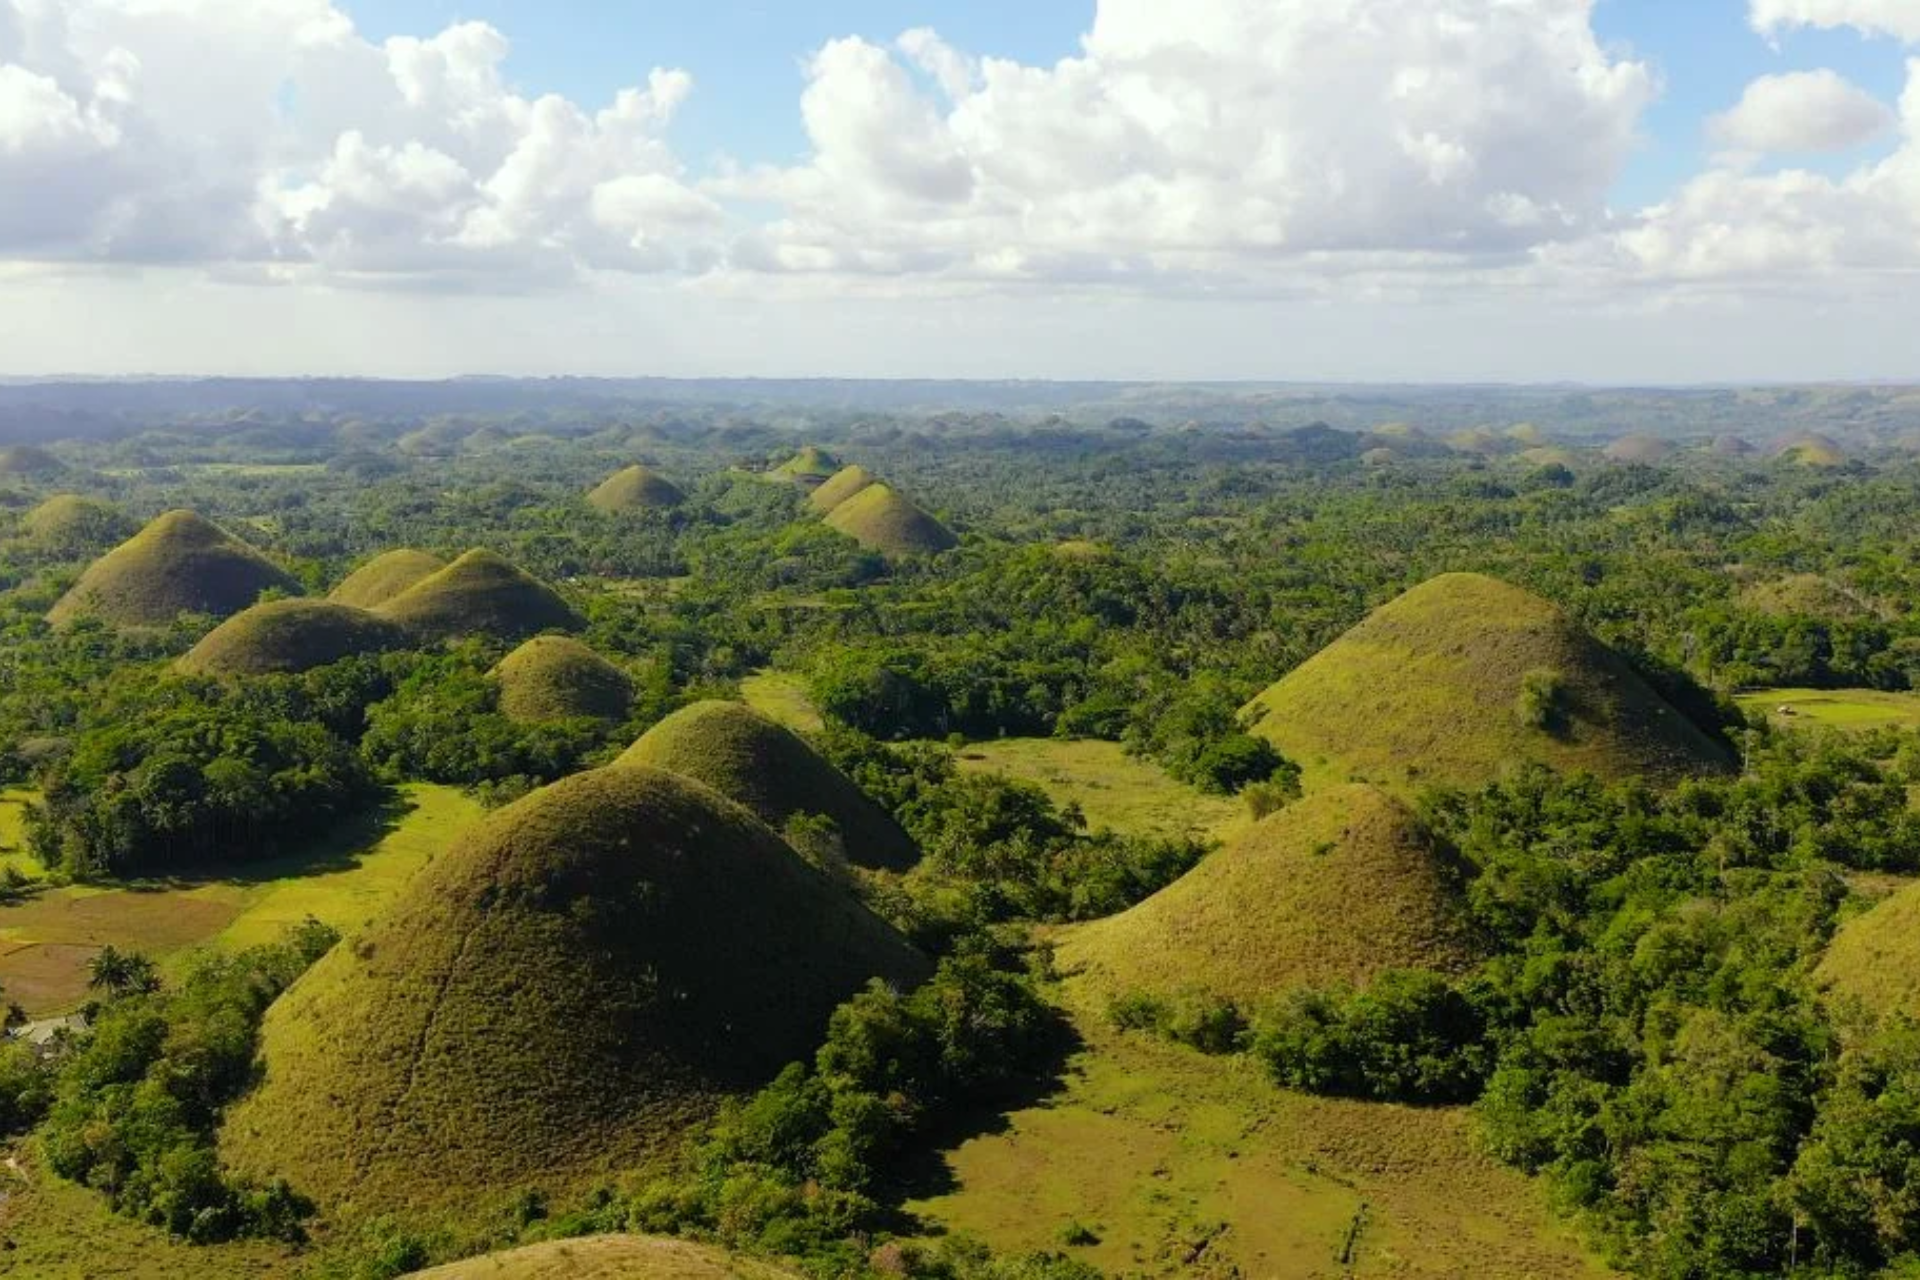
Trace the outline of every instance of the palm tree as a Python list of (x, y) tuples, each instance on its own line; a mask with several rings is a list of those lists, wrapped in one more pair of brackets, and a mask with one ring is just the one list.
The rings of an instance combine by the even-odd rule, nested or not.
[(160, 983), (156, 967), (150, 959), (138, 953), (122, 953), (112, 946), (105, 946), (89, 964), (89, 988), (104, 991), (115, 997), (131, 994), (146, 994), (158, 990)]

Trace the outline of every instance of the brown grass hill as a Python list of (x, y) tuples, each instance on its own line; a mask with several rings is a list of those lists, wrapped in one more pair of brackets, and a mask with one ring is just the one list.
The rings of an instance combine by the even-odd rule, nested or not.
[(1920, 884), (1902, 887), (1870, 909), (1844, 923), (1832, 938), (1814, 976), (1830, 1003), (1855, 1002), (1880, 1019), (1900, 1015), (1920, 1022)]
[(1472, 963), (1475, 951), (1447, 868), (1405, 804), (1372, 786), (1350, 785), (1315, 794), (1267, 818), (1203, 860), (1184, 877), (1124, 913), (1075, 928), (1060, 940), (1056, 954), (1064, 973), (1077, 974), (1102, 994), (1205, 992), (1251, 1008), (1290, 988), (1364, 984), (1388, 968), (1458, 972)]
[(49, 610), (48, 619), (57, 625), (90, 615), (119, 627), (161, 627), (185, 612), (226, 618), (250, 606), (268, 589), (298, 595), (300, 583), (257, 551), (191, 511), (176, 510), (161, 515), (89, 567), (70, 591)]
[(1305, 769), (1309, 780), (1362, 780), (1400, 787), (1439, 783), (1473, 786), (1493, 780), (1521, 761), (1613, 779), (1638, 776), (1661, 781), (1731, 765), (1727, 751), (1657, 695), (1620, 657), (1587, 635), (1555, 605), (1522, 589), (1483, 575), (1452, 573), (1435, 578), (1382, 607), (1251, 702), (1243, 712), (1251, 727)]
[(547, 630), (576, 630), (582, 621), (554, 590), (491, 551), (474, 549), (380, 605), (375, 611), (431, 640), (475, 635), (518, 640)]
[(175, 663), (182, 674), (230, 677), (302, 672), (361, 654), (387, 652), (408, 647), (413, 640), (405, 628), (365, 610), (325, 600), (285, 599), (254, 605), (220, 624)]
[(67, 469), (65, 464), (49, 450), (37, 445), (25, 444), (0, 447), (0, 476), (28, 478), (43, 478), (62, 473)]
[(500, 690), (500, 710), (515, 721), (537, 722), (579, 718), (619, 721), (628, 715), (634, 696), (633, 683), (624, 671), (580, 641), (565, 636), (543, 635), (527, 641), (504, 658), (492, 672)]
[(1857, 620), (1875, 616), (1877, 611), (1870, 602), (1829, 578), (1816, 574), (1799, 574), (1750, 584), (1739, 593), (1740, 603), (1757, 612), (1774, 617), (1800, 617)]
[(58, 494), (49, 498), (28, 512), (22, 520), (21, 533), (35, 548), (54, 553), (98, 553), (130, 537), (137, 529), (135, 522), (111, 503), (74, 494)]
[(446, 562), (427, 552), (402, 548), (381, 553), (352, 572), (329, 592), (329, 598), (335, 602), (371, 610), (384, 604), (420, 581), (446, 567)]
[(416, 1274), (416, 1280), (799, 1280), (799, 1275), (766, 1262), (735, 1256), (715, 1247), (682, 1240), (628, 1235), (606, 1235), (554, 1240), (443, 1265)]
[(870, 869), (905, 870), (919, 860), (918, 848), (888, 813), (800, 737), (773, 720), (738, 702), (703, 701), (681, 709), (654, 726), (631, 746), (618, 763), (664, 769), (694, 779), (747, 808), (776, 831), (785, 831), (790, 820), (803, 815), (825, 816), (834, 822), (849, 863)]
[(839, 461), (826, 451), (814, 446), (807, 446), (793, 457), (773, 469), (771, 475), (791, 480), (810, 488), (816, 487), (828, 479), (842, 467)]
[(1581, 464), (1581, 457), (1569, 448), (1550, 445), (1526, 449), (1518, 455), (1519, 461), (1527, 467), (1538, 469), (1553, 466), (1560, 466), (1572, 470)]
[(1780, 442), (1774, 449), (1774, 457), (1796, 465), (1817, 468), (1829, 468), (1841, 466), (1846, 460), (1845, 450), (1832, 438), (1816, 433), (1803, 433)]
[(1711, 452), (1724, 459), (1737, 459), (1749, 457), (1757, 451), (1753, 444), (1737, 435), (1724, 434), (1715, 438), (1710, 445)]
[(815, 511), (823, 515), (831, 512), (834, 508), (860, 492), (880, 482), (879, 476), (856, 464), (841, 469), (823, 483), (809, 495), (808, 501)]
[(692, 1128), (818, 1046), (833, 1008), (875, 977), (912, 987), (930, 970), (920, 953), (745, 810), (692, 781), (659, 770), (617, 766), (571, 776), (496, 812), (420, 872), (384, 916), (331, 951), (270, 1008), (261, 1033), (262, 1084), (227, 1114), (221, 1154), (245, 1175), (286, 1178), (341, 1220), (397, 1210), (472, 1204), (533, 1183), (560, 1195), (619, 1171), (643, 1170), (675, 1154)]
[(1661, 463), (1673, 455), (1674, 447), (1670, 442), (1656, 437), (1642, 434), (1623, 437), (1608, 444), (1603, 451), (1605, 458), (1618, 463), (1651, 465)]
[(934, 554), (956, 547), (958, 541), (949, 529), (884, 483), (872, 484), (828, 511), (824, 523), (870, 550), (894, 557)]
[(663, 510), (677, 507), (685, 501), (685, 492), (657, 472), (643, 465), (634, 465), (614, 473), (589, 493), (588, 502), (598, 510), (610, 514), (649, 510)]

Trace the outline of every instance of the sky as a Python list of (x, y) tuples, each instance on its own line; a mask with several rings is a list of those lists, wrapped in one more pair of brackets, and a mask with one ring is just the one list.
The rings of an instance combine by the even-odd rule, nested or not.
[(0, 374), (639, 375), (1689, 383), (1920, 378), (1920, 0), (702, 0), (0, 0)]

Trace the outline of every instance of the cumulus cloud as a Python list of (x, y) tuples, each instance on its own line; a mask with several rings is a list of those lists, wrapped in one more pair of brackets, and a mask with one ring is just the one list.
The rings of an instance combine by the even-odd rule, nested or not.
[(1749, 16), (1752, 26), (1763, 35), (1774, 36), (1785, 30), (1802, 27), (1831, 29), (1849, 27), (1870, 35), (1888, 35), (1905, 41), (1920, 43), (1920, 5), (1911, 0), (1750, 0)]
[(1591, 231), (1606, 220), (1605, 196), (1633, 144), (1638, 117), (1657, 87), (1648, 66), (1603, 50), (1591, 28), (1589, 0), (1337, 0), (1278, 5), (1265, 0), (1102, 0), (1079, 55), (1045, 68), (962, 54), (922, 29), (886, 47), (855, 37), (830, 43), (810, 61), (802, 107), (813, 155), (803, 166), (738, 174), (720, 185), (726, 193), (781, 202), (786, 216), (743, 240), (738, 261), (768, 270), (943, 273), (992, 279), (1205, 277), (1297, 267), (1319, 258), (1470, 261), (1499, 257)]
[(1898, 121), (1893, 109), (1828, 68), (1814, 71), (1764, 76), (1752, 82), (1734, 108), (1709, 120), (1709, 134), (1723, 145), (1751, 152), (1838, 152), (1851, 150), (1883, 134)]

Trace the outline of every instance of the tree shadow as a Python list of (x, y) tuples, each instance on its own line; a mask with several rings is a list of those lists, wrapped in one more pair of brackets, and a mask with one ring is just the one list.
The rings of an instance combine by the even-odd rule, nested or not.
[(255, 861), (216, 861), (178, 868), (162, 876), (117, 882), (114, 886), (131, 893), (171, 892), (217, 884), (246, 887), (282, 879), (348, 871), (360, 865), (361, 857), (403, 823), (417, 805), (401, 791), (390, 791), (378, 802), (347, 814), (325, 832), (299, 848)]

